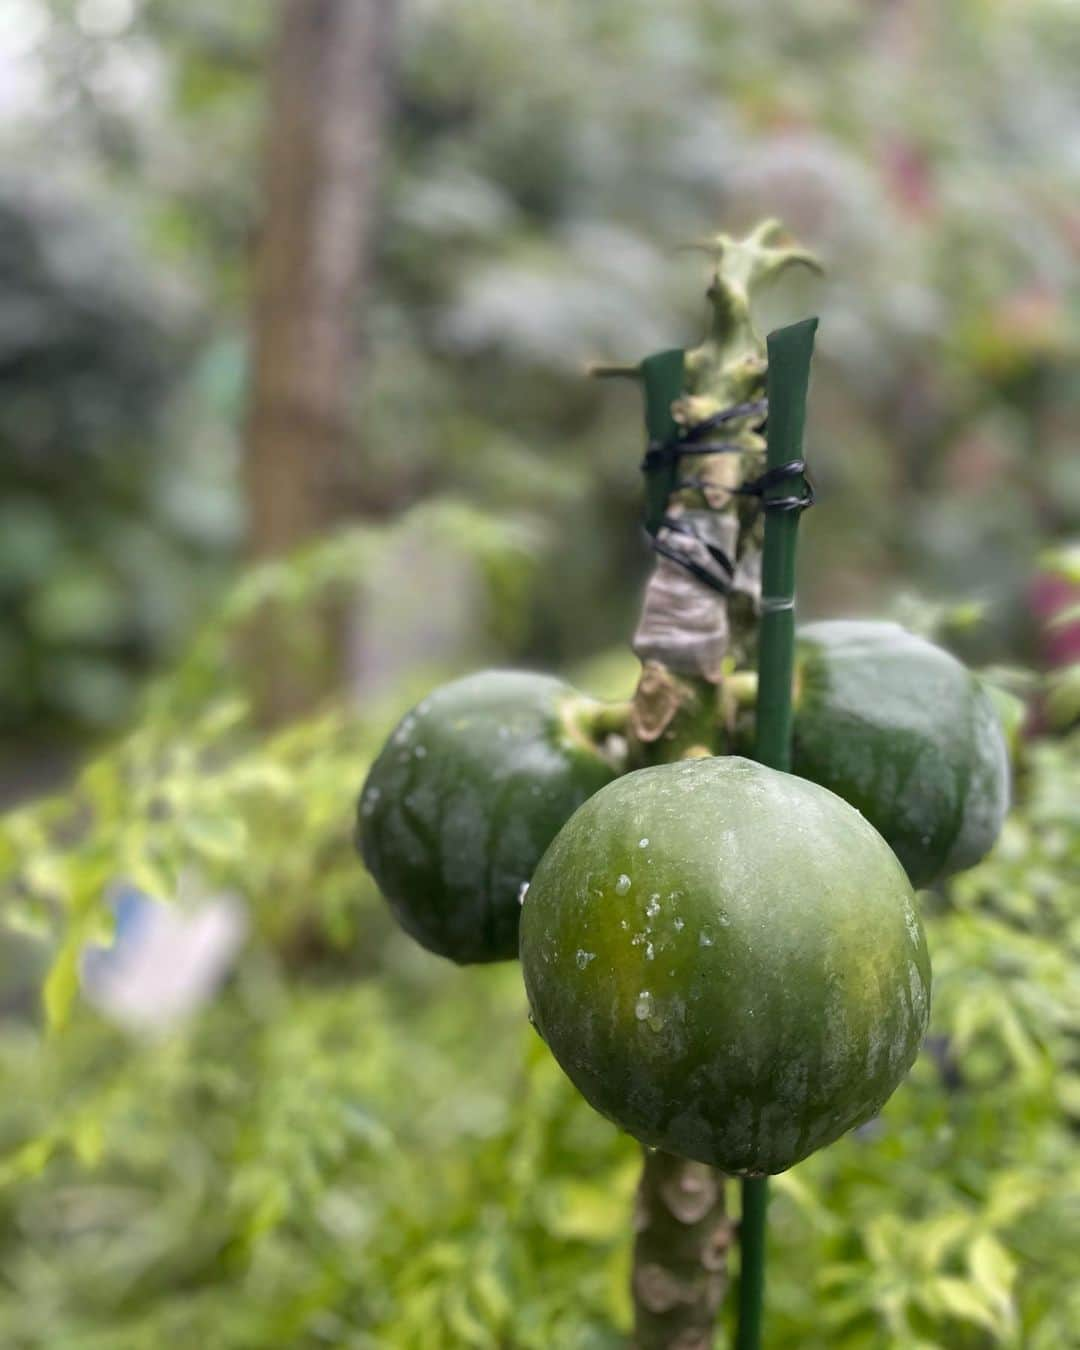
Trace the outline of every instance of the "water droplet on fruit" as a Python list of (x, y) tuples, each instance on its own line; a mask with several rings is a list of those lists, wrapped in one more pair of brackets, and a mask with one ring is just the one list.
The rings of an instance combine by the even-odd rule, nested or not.
[(646, 907), (646, 913), (648, 917), (653, 918), (660, 910), (660, 899), (658, 894), (653, 894), (650, 898), (648, 905)]
[(414, 748), (414, 754), (416, 758), (421, 759), (425, 758), (427, 754), (426, 747), (419, 745)]
[(645, 953), (646, 959), (650, 960), (654, 959), (655, 953), (653, 942), (648, 942), (646, 946)]
[(576, 963), (578, 968), (583, 970), (587, 967), (589, 963), (595, 959), (596, 954), (579, 948), (576, 953)]
[(642, 849), (646, 848), (649, 843), (649, 839), (646, 837), (644, 837), (639, 840), (638, 847)]
[(653, 998), (650, 992), (646, 990), (640, 993), (635, 1004), (635, 1017), (640, 1021), (644, 1021), (650, 1017), (653, 1013), (654, 1007)]
[(681, 932), (686, 924), (682, 918), (676, 918), (674, 921), (674, 927), (677, 932)]
[(530, 887), (530, 882), (526, 881), (520, 885), (517, 895), (519, 906), (524, 904), (527, 895)]
[(413, 731), (415, 724), (415, 719), (412, 715), (408, 715), (402, 722), (393, 736), (393, 740), (396, 744), (401, 745), (405, 744)]
[(708, 930), (702, 930), (699, 935), (699, 946), (704, 947), (711, 947), (713, 944), (713, 938), (711, 934)]
[(620, 874), (615, 885), (615, 890), (616, 894), (621, 896), (626, 894), (629, 890), (631, 886), (631, 881), (628, 875), (624, 874)]

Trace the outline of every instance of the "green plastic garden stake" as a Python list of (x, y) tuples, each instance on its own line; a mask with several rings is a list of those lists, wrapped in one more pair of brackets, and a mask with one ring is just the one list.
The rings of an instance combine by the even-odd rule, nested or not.
[[(641, 363), (640, 370), (644, 389), (646, 426), (650, 443), (666, 443), (676, 436), (678, 429), (671, 412), (671, 404), (682, 395), (684, 384), (684, 350), (670, 349), (645, 358)], [(667, 512), (669, 500), (676, 486), (678, 461), (672, 456), (655, 471), (645, 476), (645, 529), (654, 535), (660, 527)]]
[[(790, 769), (792, 716), (791, 697), (794, 654), (794, 607), (796, 548), (800, 510), (767, 512), (764, 531), (755, 758), (771, 768), (786, 771)], [(766, 469), (772, 469), (801, 458), (807, 391), (817, 318), (811, 318), (769, 333), (767, 384), (768, 408)], [(767, 1178), (747, 1178), (742, 1182), (741, 1255), (736, 1350), (760, 1350), (766, 1247)], [(802, 474), (788, 477), (766, 491), (764, 500), (801, 495), (805, 486)]]

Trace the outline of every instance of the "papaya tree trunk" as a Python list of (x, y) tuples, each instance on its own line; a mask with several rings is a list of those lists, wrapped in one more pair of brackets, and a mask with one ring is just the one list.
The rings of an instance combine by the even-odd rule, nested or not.
[[(265, 206), (255, 259), (252, 322), (252, 368), (247, 447), (250, 552), (259, 557), (281, 555), (319, 534), (347, 509), (348, 397), (356, 372), (355, 325), (375, 217), (379, 149), (383, 131), (392, 41), (393, 0), (284, 0), (270, 77), (265, 156)], [(319, 660), (302, 667), (275, 654), (271, 621), (260, 623), (252, 641), (252, 662), (264, 718), (275, 722), (296, 713), (340, 674), (338, 624), (326, 615)]]
[[(597, 375), (633, 375), (643, 387), (653, 469), (646, 488), (646, 523), (660, 555), (649, 583), (633, 645), (643, 669), (629, 715), (630, 762), (640, 765), (723, 752), (723, 683), (736, 664), (746, 665), (756, 653), (761, 594), (762, 512), (745, 510), (739, 488), (763, 467), (765, 441), (760, 432), (767, 405), (764, 399), (768, 366), (763, 342), (751, 322), (750, 301), (754, 287), (774, 281), (789, 267), (818, 267), (811, 255), (787, 244), (777, 223), (767, 220), (742, 241), (719, 235), (708, 247), (717, 260), (710, 291), (711, 325), (703, 343), (692, 351), (659, 353), (635, 367), (602, 367)], [(706, 1165), (646, 1149), (639, 1191), (631, 1286), (634, 1309), (636, 1350), (709, 1350), (727, 1283), (727, 1254), (734, 1229), (726, 1215), (724, 1174)], [(697, 448), (689, 457), (677, 452), (687, 436)], [(694, 477), (684, 477), (683, 459), (693, 458)], [(715, 451), (704, 453), (698, 428)]]
[(727, 1287), (727, 1255), (734, 1229), (726, 1213), (724, 1177), (706, 1164), (681, 1159), (657, 1150), (645, 1150), (636, 1203), (632, 1290), (635, 1313), (635, 1350), (707, 1350), (712, 1344), (716, 1317)]

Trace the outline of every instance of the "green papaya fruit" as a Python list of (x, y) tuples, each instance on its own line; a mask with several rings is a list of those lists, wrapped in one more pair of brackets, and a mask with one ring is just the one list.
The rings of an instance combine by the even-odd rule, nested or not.
[(559, 832), (537, 867), (521, 913), (521, 962), (534, 1022), (561, 1066), (592, 1106), (646, 1144), (739, 1174), (779, 1173), (877, 1113), (908, 1071), (923, 1039), (929, 1011), (930, 969), (927, 948), (911, 885), (893, 852), (868, 822), (843, 800), (816, 784), (733, 756), (682, 761), (629, 773), (590, 797)]
[(891, 845), (915, 886), (924, 886), (974, 865), (993, 847), (1009, 803), (1009, 757), (1000, 721), (978, 678), (948, 652), (890, 622), (827, 621), (801, 627), (797, 642), (792, 771), (830, 789), (861, 811)]
[(580, 731), (580, 714), (595, 704), (556, 678), (522, 672), (490, 671), (463, 678), (437, 689), (402, 719), (371, 768), (359, 799), (356, 840), (360, 853), (402, 926), (427, 949), (462, 963), (494, 961), (518, 955), (519, 892), (556, 832), (583, 801), (614, 777), (618, 767)]

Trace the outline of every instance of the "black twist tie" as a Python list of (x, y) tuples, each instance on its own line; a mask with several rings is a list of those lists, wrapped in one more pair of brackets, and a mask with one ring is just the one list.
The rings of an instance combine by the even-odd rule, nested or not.
[(717, 427), (742, 418), (754, 418), (762, 425), (767, 416), (768, 406), (767, 398), (734, 405), (721, 410), (682, 432), (679, 436), (665, 442), (653, 441), (649, 443), (641, 467), (644, 472), (650, 473), (672, 466), (677, 459), (684, 455), (707, 455), (723, 453), (743, 453), (746, 446), (729, 442), (701, 442), (698, 438)]
[[(724, 486), (699, 477), (683, 478), (675, 483), (675, 490), (712, 491), (729, 495), (751, 497), (761, 499), (763, 509), (770, 511), (787, 511), (795, 509), (804, 509), (814, 504), (816, 500), (812, 484), (806, 474), (806, 464), (803, 459), (788, 461), (739, 486)], [(804, 477), (804, 493), (799, 496), (768, 498), (764, 496), (766, 490), (787, 478), (799, 474)]]
[[(734, 569), (730, 561), (722, 551), (711, 546), (705, 545), (718, 562), (721, 562), (728, 574), (727, 579), (722, 579), (692, 559), (670, 548), (654, 537), (649, 537), (654, 552), (676, 563), (707, 587), (725, 595), (729, 593), (731, 580), (734, 574)], [(693, 530), (685, 530), (701, 541)]]
[[(713, 489), (730, 495), (757, 498), (765, 512), (785, 512), (806, 509), (815, 503), (815, 494), (803, 459), (795, 459), (770, 469), (738, 486), (722, 487), (698, 477), (678, 480), (675, 476), (677, 462), (682, 456), (747, 452), (747, 447), (736, 443), (703, 441), (697, 439), (717, 427), (741, 418), (754, 417), (763, 425), (768, 413), (767, 399), (731, 405), (667, 441), (649, 443), (641, 467), (646, 476), (659, 479), (662, 474), (666, 482), (659, 490), (668, 497), (679, 489)], [(676, 563), (707, 587), (722, 594), (728, 593), (735, 574), (735, 565), (725, 552), (705, 539), (689, 522), (663, 512), (657, 520), (654, 505), (652, 521), (645, 526), (651, 546), (656, 553)], [(718, 571), (713, 571), (658, 539), (661, 529), (694, 539), (706, 552)], [(803, 477), (803, 492), (798, 495), (766, 497), (768, 490), (795, 476)], [(657, 483), (651, 491), (654, 500)]]
[(729, 580), (734, 577), (735, 566), (726, 553), (718, 546), (702, 538), (692, 526), (684, 520), (676, 517), (665, 516), (661, 524), (662, 528), (697, 540), (704, 548), (714, 562), (727, 574)]
[(767, 398), (733, 405), (716, 413), (696, 424), (685, 434), (687, 438), (694, 438), (725, 423), (745, 417), (753, 417), (762, 419), (767, 415), (768, 407)]
[(687, 455), (708, 455), (724, 453), (743, 453), (747, 450), (746, 446), (734, 443), (691, 443), (681, 440), (664, 442), (650, 442), (640, 467), (644, 473), (651, 473), (674, 464), (681, 457)]
[[(806, 472), (806, 461), (800, 458), (786, 462), (766, 471), (757, 477), (738, 487), (731, 490), (734, 494), (753, 496), (761, 499), (763, 509), (768, 512), (785, 512), (805, 509), (813, 505), (816, 499), (813, 486)], [(788, 478), (800, 475), (804, 478), (804, 489), (803, 494), (770, 498), (763, 496), (767, 490)]]

